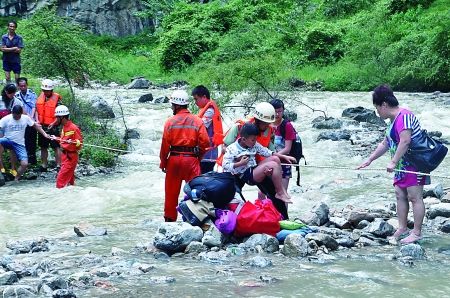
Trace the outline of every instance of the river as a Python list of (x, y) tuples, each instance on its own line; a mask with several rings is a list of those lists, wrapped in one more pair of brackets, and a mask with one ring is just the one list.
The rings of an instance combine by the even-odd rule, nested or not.
[[(77, 258), (89, 252), (109, 256), (113, 246), (129, 251), (138, 243), (149, 243), (155, 233), (155, 227), (162, 218), (164, 195), (164, 174), (160, 171), (158, 154), (164, 121), (172, 114), (169, 104), (138, 104), (139, 96), (149, 91), (104, 88), (96, 90), (77, 90), (77, 95), (87, 99), (94, 94), (101, 96), (111, 104), (118, 114), (119, 109), (114, 100), (117, 93), (121, 98), (127, 126), (138, 130), (141, 138), (132, 142), (133, 153), (120, 156), (120, 165), (114, 174), (78, 178), (76, 186), (59, 190), (54, 187), (54, 181), (23, 181), (17, 184), (10, 183), (0, 189), (0, 255), (8, 252), (4, 244), (7, 240), (30, 239), (41, 235), (48, 238), (64, 239), (73, 244), (53, 257)], [(167, 262), (156, 260), (151, 256), (141, 255), (132, 257), (156, 265), (158, 275), (174, 276), (177, 282), (166, 284), (150, 284), (146, 275), (128, 279), (110, 279), (116, 290), (92, 288), (76, 293), (80, 297), (200, 296), (288, 297), (297, 296), (324, 297), (408, 297), (441, 297), (450, 295), (450, 236), (426, 232), (422, 244), (427, 254), (427, 260), (417, 261), (414, 265), (402, 263), (391, 257), (398, 253), (398, 247), (392, 246), (342, 250), (331, 254), (329, 260), (319, 262), (305, 259), (290, 259), (277, 254), (272, 257), (273, 267), (265, 269), (254, 269), (241, 266), (239, 260), (226, 264), (211, 264), (196, 259), (174, 258)], [(358, 171), (346, 169), (326, 169), (310, 167), (302, 169), (302, 186), (298, 187), (291, 179), (290, 192), (295, 202), (288, 208), (292, 219), (309, 210), (316, 202), (325, 201), (333, 210), (350, 205), (361, 208), (383, 206), (395, 200), (390, 174), (380, 171)], [(355, 153), (349, 141), (315, 141), (320, 131), (312, 128), (311, 121), (320, 115), (288, 98), (296, 98), (314, 108), (326, 111), (329, 116), (339, 118), (344, 108), (360, 106), (373, 109), (370, 93), (301, 92), (282, 94), (287, 108), (298, 113), (298, 119), (294, 125), (301, 134), (308, 165), (336, 166), (354, 168), (366, 157)], [(401, 105), (411, 108), (419, 118), (422, 126), (430, 131), (441, 130), (445, 139), (450, 140), (450, 106), (439, 100), (430, 99), (430, 94), (396, 93)], [(72, 227), (80, 222), (87, 222), (109, 229), (106, 237), (77, 238)], [(446, 158), (436, 173), (449, 176), (450, 158)], [(242, 111), (224, 112), (225, 126), (229, 125)], [(382, 157), (370, 166), (374, 168), (383, 168), (388, 162), (387, 157)], [(247, 186), (244, 195), (255, 198), (257, 191)], [(450, 180), (432, 178), (432, 182), (438, 182), (449, 188)], [(154, 97), (164, 94), (169, 95), (170, 91), (151, 90)], [(261, 282), (260, 276), (270, 276), (272, 282)], [(114, 120), (114, 126), (122, 131), (121, 120)], [(350, 130), (359, 128), (350, 126)]]

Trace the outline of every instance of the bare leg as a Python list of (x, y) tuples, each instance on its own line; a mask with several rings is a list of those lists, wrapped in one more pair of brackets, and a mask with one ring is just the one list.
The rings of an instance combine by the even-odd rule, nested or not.
[(17, 170), (17, 157), (14, 151), (12, 150), (10, 150), (10, 157), (11, 169), (13, 170)]
[(57, 167), (60, 167), (61, 165), (61, 150), (59, 147), (54, 149), (55, 153), (55, 160)]
[(414, 228), (412, 232), (418, 236), (422, 235), (421, 234), (421, 230), (423, 221), (425, 214), (425, 208), (423, 200), (423, 187), (424, 186), (421, 185), (417, 186), (407, 187), (408, 198), (410, 202), (411, 200), (413, 210), (414, 224)]
[(0, 169), (3, 169), (4, 167), (2, 158), (4, 150), (3, 146), (1, 144), (0, 146)]
[(409, 204), (407, 196), (407, 193), (406, 189), (401, 188), (397, 186), (395, 186), (395, 192), (397, 200), (397, 213), (399, 225), (397, 232), (395, 234), (398, 238), (402, 234), (407, 231), (407, 217), (409, 210)]
[(5, 78), (6, 84), (10, 83), (11, 79), (10, 73), (11, 72), (5, 71)]
[[(282, 178), (282, 183), (283, 187), (285, 190), (287, 192), (290, 179), (291, 178)], [(287, 204), (286, 205), (287, 207)]]
[(253, 179), (257, 182), (262, 182), (266, 175), (272, 177), (272, 181), (274, 185), (276, 193), (276, 198), (277, 198), (287, 203), (291, 203), (292, 202), (290, 197), (287, 193), (282, 184), (281, 174), (281, 168), (280, 163), (278, 158), (278, 162), (271, 160), (262, 163), (256, 167), (253, 171)]
[(20, 162), (20, 166), (17, 172), (17, 176), (15, 177), (15, 181), (19, 181), (19, 179), (21, 176), (25, 171), (27, 167), (28, 163), (28, 161), (27, 160), (23, 160)]
[(48, 148), (41, 147), (41, 158), (42, 166), (43, 168), (47, 168), (48, 164)]
[(18, 78), (20, 77), (20, 73), (14, 73), (15, 82), (17, 83)]

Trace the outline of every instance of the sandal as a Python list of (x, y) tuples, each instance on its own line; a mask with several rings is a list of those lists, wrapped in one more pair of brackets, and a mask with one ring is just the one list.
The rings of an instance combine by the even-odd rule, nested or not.
[(400, 241), (401, 244), (410, 244), (418, 241), (422, 239), (422, 237), (421, 235), (417, 235), (413, 232), (411, 232), (409, 236), (401, 240)]
[(406, 227), (405, 229), (397, 229), (395, 233), (391, 236), (394, 238), (398, 240), (399, 239), (401, 239), (407, 237), (409, 235), (409, 231)]

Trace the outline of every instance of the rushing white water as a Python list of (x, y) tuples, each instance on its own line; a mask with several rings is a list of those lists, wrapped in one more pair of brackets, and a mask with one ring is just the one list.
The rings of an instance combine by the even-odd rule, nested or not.
[[(115, 174), (78, 178), (76, 186), (59, 190), (55, 188), (54, 181), (24, 181), (17, 184), (9, 183), (0, 189), (0, 253), (6, 252), (5, 241), (13, 239), (30, 239), (41, 235), (47, 237), (67, 237), (74, 240), (73, 225), (83, 221), (108, 228), (108, 237), (79, 239), (79, 251), (70, 251), (70, 255), (80, 255), (90, 251), (107, 254), (115, 246), (127, 250), (139, 243), (149, 243), (156, 230), (141, 223), (146, 219), (161, 221), (164, 197), (164, 175), (159, 168), (159, 147), (164, 121), (172, 114), (169, 104), (154, 105), (138, 103), (137, 98), (148, 91), (99, 89), (95, 90), (77, 90), (78, 95), (86, 99), (95, 93), (111, 103), (118, 114), (118, 104), (113, 102), (116, 95), (120, 96), (124, 108), (127, 126), (138, 130), (142, 138), (132, 141), (133, 153), (120, 156), (120, 166)], [(450, 290), (448, 279), (450, 268), (449, 255), (439, 251), (450, 251), (450, 237), (426, 234), (424, 244), (430, 259), (418, 263), (416, 267), (410, 268), (386, 257), (399, 252), (397, 247), (389, 246), (375, 249), (369, 248), (347, 250), (338, 253), (342, 257), (321, 264), (275, 256), (274, 267), (266, 269), (251, 269), (241, 268), (237, 265), (212, 265), (196, 260), (172, 259), (168, 265), (161, 264), (159, 268), (161, 274), (176, 276), (177, 282), (172, 285), (150, 285), (144, 280), (136, 278), (132, 284), (122, 284), (117, 280), (118, 292), (106, 292), (96, 289), (90, 290), (90, 296), (112, 295), (119, 297), (128, 296), (163, 295), (202, 296), (207, 295), (284, 297), (289, 296), (403, 296), (413, 293), (419, 296), (445, 296)], [(290, 216), (294, 218), (308, 210), (317, 202), (324, 201), (332, 208), (338, 209), (350, 205), (361, 208), (380, 206), (395, 201), (390, 174), (380, 171), (363, 171), (312, 168), (302, 168), (302, 187), (295, 186), (295, 180), (291, 181), (290, 191), (295, 201), (289, 208)], [(339, 118), (345, 108), (360, 106), (372, 109), (370, 93), (344, 93), (308, 92), (283, 94), (287, 108), (298, 113), (298, 119), (294, 125), (301, 134), (308, 165), (355, 167), (367, 156), (351, 154), (352, 146), (348, 141), (315, 141), (320, 131), (312, 128), (311, 121), (321, 114), (295, 102), (291, 98), (297, 98), (310, 106), (327, 112), (328, 116)], [(426, 99), (426, 94), (397, 93), (401, 105), (411, 108), (419, 118), (423, 128), (442, 131), (444, 139), (450, 140), (450, 106), (434, 100)], [(267, 284), (258, 284), (260, 275), (269, 275), (283, 281)], [(437, 171), (449, 177), (450, 158), (447, 158)], [(241, 115), (237, 108), (233, 114), (225, 112), (226, 125), (232, 124), (232, 120)], [(374, 168), (382, 168), (387, 165), (388, 157), (382, 157), (370, 166)], [(245, 195), (249, 198), (256, 196), (256, 191), (247, 185)], [(169, 95), (170, 91), (151, 90), (154, 96)], [(440, 182), (447, 188), (450, 180), (432, 178), (432, 182)], [(121, 119), (114, 121), (114, 127), (123, 130)]]

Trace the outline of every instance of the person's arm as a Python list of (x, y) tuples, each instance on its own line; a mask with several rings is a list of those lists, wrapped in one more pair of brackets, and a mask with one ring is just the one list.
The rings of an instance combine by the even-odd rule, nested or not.
[(380, 142), (376, 149), (374, 151), (363, 163), (359, 165), (356, 169), (359, 169), (364, 168), (368, 166), (375, 160), (380, 157), (386, 152), (387, 152), (389, 148), (388, 143), (386, 138), (384, 138), (382, 142)]
[(224, 138), (223, 142), (225, 146), (228, 146), (235, 142), (238, 136), (239, 132), (238, 126), (239, 125), (235, 124), (230, 129)]
[(206, 151), (210, 146), (210, 141), (204, 124), (203, 124), (200, 126), (198, 139), (199, 155), (200, 160), (201, 159), (205, 153)]
[(208, 108), (206, 112), (204, 114), (202, 118), (202, 120), (206, 128), (209, 128), (212, 123), (213, 120), (212, 119), (214, 115), (214, 109), (211, 107), (212, 108)]
[(167, 161), (170, 149), (169, 139), (168, 128), (168, 122), (165, 123), (164, 128), (162, 139), (160, 151), (160, 169), (164, 172), (166, 171)]
[(39, 124), (35, 123), (32, 126), (41, 134), (46, 138), (50, 139), (51, 138), (42, 128)]
[(406, 152), (408, 149), (411, 142), (411, 136), (412, 130), (408, 129), (401, 131), (399, 135), (400, 139), (398, 146), (394, 155), (389, 163), (387, 167), (387, 171), (389, 172), (393, 172), (397, 164)]

